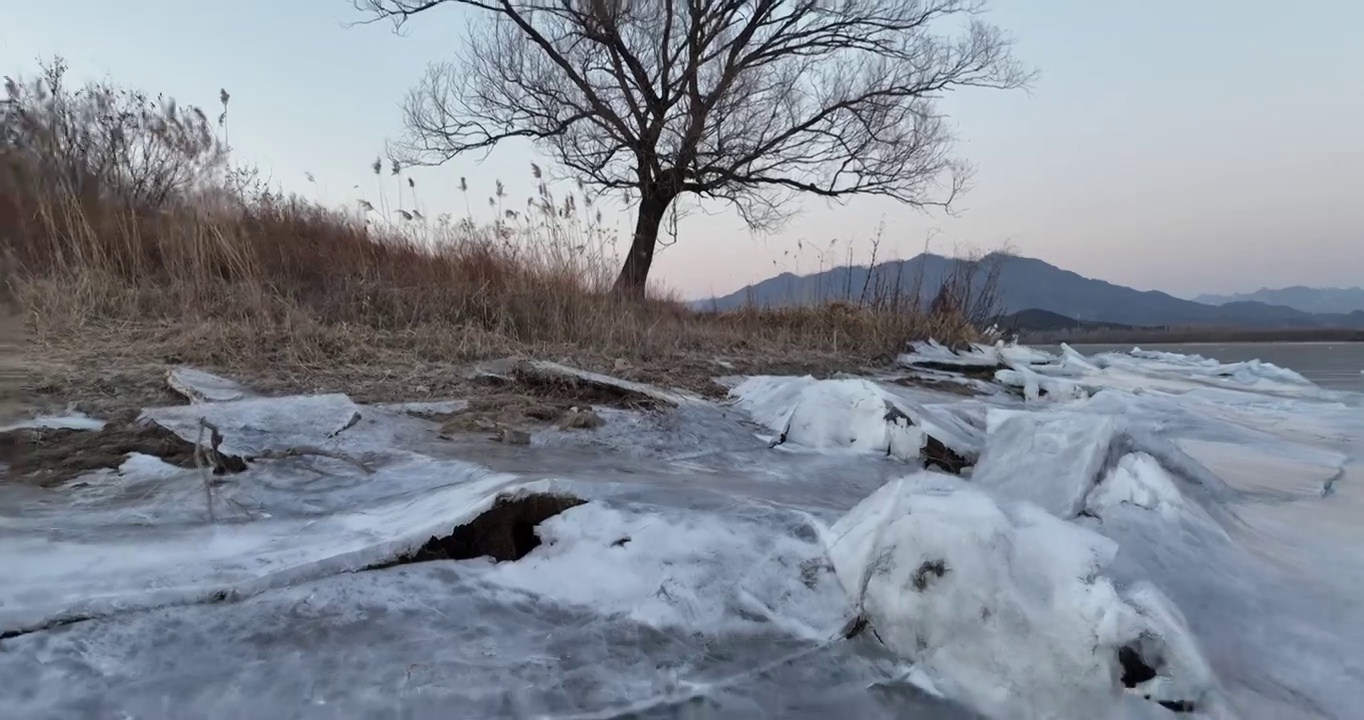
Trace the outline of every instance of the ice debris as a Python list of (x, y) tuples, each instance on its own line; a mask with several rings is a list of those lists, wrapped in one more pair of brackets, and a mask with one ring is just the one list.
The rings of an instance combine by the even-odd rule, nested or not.
[(939, 474), (921, 473), (890, 482), (861, 502), (827, 531), (829, 554), (840, 584), (881, 642), (922, 670), (939, 690), (991, 718), (1015, 717), (1018, 708), (1029, 708), (1030, 718), (1112, 717), (1125, 702), (1120, 653), (1135, 654), (1153, 673), (1137, 691), (1182, 708), (1205, 706), (1214, 691), (1213, 677), (1180, 617), (1154, 589), (1143, 585), (1125, 598), (1101, 572), (1117, 553), (1117, 544), (1089, 530), (1057, 518), (1028, 503), (999, 503), (963, 480)]
[(1086, 498), (1085, 507), (1087, 512), (1101, 517), (1106, 510), (1123, 504), (1127, 504), (1155, 511), (1167, 519), (1174, 519), (1184, 506), (1183, 496), (1171, 477), (1154, 457), (1144, 451), (1125, 454)]
[(1038, 413), (992, 410), (987, 417), (988, 432), (986, 446), (972, 476), (973, 482), (1001, 498), (1009, 500), (1025, 500), (1036, 504), (1060, 518), (1073, 518), (1084, 509), (1086, 498), (1095, 484), (1119, 429), (1114, 417), (1075, 412)]
[(757, 420), (777, 432), (772, 444), (785, 444), (813, 450), (846, 450), (855, 452), (880, 453), (902, 460), (919, 458), (926, 441), (924, 431), (916, 426), (909, 410), (876, 384), (864, 379), (841, 379), (819, 380), (810, 377), (796, 378), (751, 377), (730, 392)]

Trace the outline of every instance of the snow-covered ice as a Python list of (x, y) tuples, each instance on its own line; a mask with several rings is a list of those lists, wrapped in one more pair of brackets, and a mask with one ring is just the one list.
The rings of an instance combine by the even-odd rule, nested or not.
[(1183, 623), (1155, 596), (1141, 610), (1128, 603), (1101, 573), (1119, 549), (1114, 541), (1024, 503), (999, 503), (964, 480), (924, 472), (888, 484), (855, 507), (829, 531), (832, 563), (850, 599), (866, 616), (879, 639), (897, 653), (913, 660), (941, 690), (991, 717), (1010, 717), (1021, 708), (1038, 717), (1115, 717), (1122, 710), (1123, 690), (1114, 680), (1120, 676), (1119, 649), (1145, 641), (1150, 658), (1168, 657), (1169, 687), (1159, 687), (1160, 699), (1192, 702), (1208, 711), (1216, 708), (1211, 675)]
[[(608, 423), (595, 431), (537, 431), (529, 447), (442, 436), (432, 416), (461, 410), (460, 401), (364, 405), (342, 395), (253, 398), (229, 380), (194, 371), (171, 374), (196, 403), (146, 410), (143, 416), (194, 442), (204, 420), (223, 432), (222, 451), (254, 458), (245, 472), (211, 478), (217, 522), (209, 523), (202, 474), (140, 454), (47, 491), (0, 482), (0, 718), (415, 717), (551, 717), (1164, 718), (1353, 718), (1364, 704), (1364, 397), (1322, 390), (1286, 368), (1142, 351), (1086, 356), (1067, 346), (1055, 354), (1003, 342), (964, 349), (918, 344), (899, 360), (907, 372), (966, 375), (978, 398), (877, 378), (752, 377), (736, 379), (725, 403), (542, 363), (533, 368), (656, 398), (667, 407), (646, 412), (599, 408)], [(571, 495), (586, 501), (538, 524), (539, 546), (517, 561), (443, 560), (394, 565), (390, 561), (528, 492)], [(97, 419), (39, 418), (28, 425), (98, 430)], [(966, 465), (959, 477), (923, 466), (949, 450)]]

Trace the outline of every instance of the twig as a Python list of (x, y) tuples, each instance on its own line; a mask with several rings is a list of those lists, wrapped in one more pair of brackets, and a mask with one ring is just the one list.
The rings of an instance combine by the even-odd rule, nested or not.
[(210, 472), (206, 461), (203, 444), (205, 430), (211, 428), (210, 438), (216, 437), (221, 439), (216, 427), (212, 426), (206, 419), (201, 417), (199, 421), (198, 435), (196, 441), (193, 454), (195, 465), (202, 477), (207, 511), (210, 525), (216, 523), (215, 513), (213, 503), (213, 496)]

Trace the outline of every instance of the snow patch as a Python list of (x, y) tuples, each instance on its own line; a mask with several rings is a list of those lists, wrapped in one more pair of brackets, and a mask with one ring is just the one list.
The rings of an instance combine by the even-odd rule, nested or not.
[(1185, 506), (1183, 497), (1173, 480), (1156, 459), (1146, 452), (1134, 452), (1123, 456), (1089, 495), (1084, 508), (1092, 514), (1102, 517), (1105, 511), (1123, 504), (1128, 504), (1152, 510), (1167, 519), (1175, 519)]

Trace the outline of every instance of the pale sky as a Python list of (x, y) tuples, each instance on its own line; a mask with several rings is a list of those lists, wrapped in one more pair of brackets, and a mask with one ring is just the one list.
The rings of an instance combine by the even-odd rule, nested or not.
[[(959, 204), (959, 217), (927, 215), (880, 200), (831, 207), (815, 200), (779, 234), (755, 240), (732, 214), (683, 218), (677, 242), (655, 261), (655, 275), (690, 298), (725, 293), (781, 271), (818, 270), (819, 258), (807, 249), (837, 239), (865, 261), (878, 225), (885, 224), (881, 255), (912, 256), (934, 232), (933, 250), (1009, 245), (1017, 252), (1111, 282), (1186, 296), (1292, 285), (1364, 285), (1364, 2), (1325, 0), (1295, 6), (1261, 0), (1157, 0), (1142, 3), (1087, 0), (996, 0), (990, 18), (1017, 37), (1017, 57), (1042, 71), (1029, 92), (972, 91), (951, 96), (945, 105), (958, 130), (959, 154), (977, 165), (974, 190)], [(0, 0), (0, 74), (33, 74), (38, 56), (64, 55), (77, 77), (103, 77), (216, 110), (219, 87), (231, 92), (230, 141), (240, 157), (259, 164), (282, 186), (337, 204), (377, 195), (368, 164), (402, 130), (399, 104), (430, 62), (445, 59), (462, 37), (464, 10), (435, 11), (413, 22), (405, 36), (395, 36), (388, 25), (345, 26), (362, 18), (347, 0), (119, 0)], [(480, 164), (473, 158), (415, 172), (423, 211), (466, 213), (458, 178), (468, 177), (477, 213), (499, 178), (519, 205), (534, 192), (528, 165), (537, 156), (525, 145), (496, 152)], [(631, 225), (621, 217), (622, 238)]]

